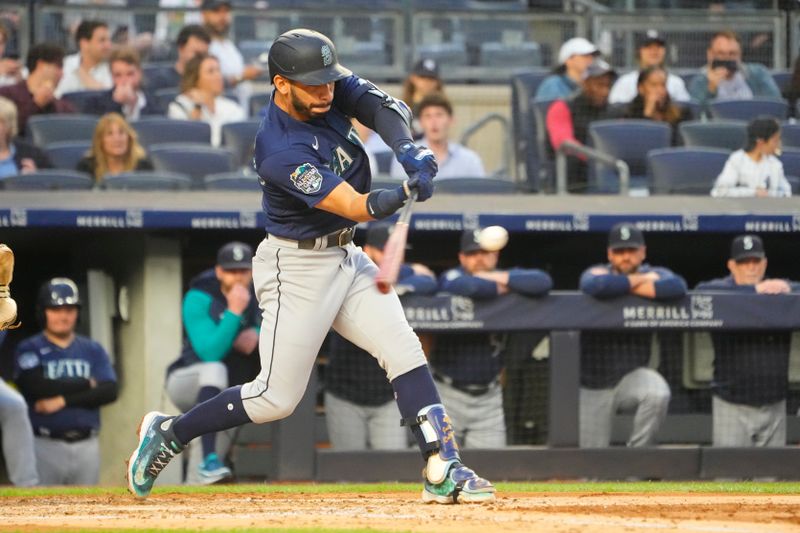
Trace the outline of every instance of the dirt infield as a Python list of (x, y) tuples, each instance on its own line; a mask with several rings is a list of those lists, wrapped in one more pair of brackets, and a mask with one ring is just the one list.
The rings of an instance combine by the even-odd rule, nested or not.
[(502, 494), (492, 505), (431, 506), (420, 503), (415, 492), (373, 494), (158, 494), (143, 502), (124, 495), (8, 497), (0, 500), (0, 531), (51, 531), (75, 528), (189, 529), (194, 530), (246, 528), (368, 528), (372, 530), (444, 533), (537, 532), (602, 532), (671, 531), (758, 533), (800, 531), (800, 495), (663, 494), (535, 493)]

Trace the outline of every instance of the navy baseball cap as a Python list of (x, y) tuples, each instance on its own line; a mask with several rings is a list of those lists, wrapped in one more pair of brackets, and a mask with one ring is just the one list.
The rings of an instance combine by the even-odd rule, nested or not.
[(756, 258), (760, 259), (766, 257), (763, 242), (759, 236), (746, 234), (735, 237), (732, 242), (731, 247), (731, 253), (730, 257), (735, 261), (751, 258)]
[(649, 29), (645, 34), (638, 44), (638, 48), (643, 48), (651, 45), (652, 44), (657, 44), (663, 47), (667, 46), (666, 45), (666, 41), (660, 33), (654, 29)]
[(481, 249), (478, 239), (481, 229), (477, 228), (475, 229), (465, 229), (462, 233), (460, 243), (460, 253), (469, 253), (483, 250)]
[(253, 248), (244, 243), (235, 241), (226, 244), (220, 248), (217, 254), (217, 265), (226, 270), (252, 269)]
[(438, 79), (440, 76), (439, 66), (436, 60), (429, 58), (421, 58), (416, 62), (412, 68), (411, 73), (422, 77)]
[(608, 235), (608, 248), (613, 250), (639, 248), (645, 246), (645, 242), (643, 232), (630, 223), (624, 222), (613, 226)]

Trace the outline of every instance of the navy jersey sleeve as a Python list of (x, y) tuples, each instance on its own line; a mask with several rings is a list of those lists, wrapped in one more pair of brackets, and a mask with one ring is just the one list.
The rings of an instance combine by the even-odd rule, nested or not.
[(580, 287), (581, 291), (588, 295), (598, 298), (609, 298), (621, 296), (629, 293), (631, 288), (628, 278), (624, 275), (610, 273), (606, 267), (597, 265), (588, 269), (582, 274), (580, 281)]
[(452, 269), (445, 272), (440, 276), (439, 285), (439, 290), (461, 296), (465, 296), (477, 299), (486, 299), (498, 296), (497, 282), (466, 274), (459, 269)]
[(91, 344), (92, 356), (92, 367), (91, 372), (92, 376), (97, 382), (110, 381), (116, 382), (117, 378), (114, 370), (111, 364), (110, 359), (104, 348), (98, 343), (93, 340)]
[(512, 268), (508, 271), (509, 275), (508, 288), (515, 292), (531, 296), (538, 296), (546, 294), (552, 289), (553, 284), (551, 276), (544, 271), (537, 269)]
[(398, 276), (398, 284), (403, 285), (406, 292), (413, 292), (422, 295), (429, 295), (435, 293), (438, 287), (436, 279), (428, 275), (416, 274), (413, 268), (410, 264), (402, 264)]
[(685, 295), (688, 289), (684, 279), (667, 268), (657, 267), (652, 269), (659, 274), (660, 278), (654, 282), (655, 294), (655, 299), (660, 300), (677, 298)]
[(278, 187), (295, 198), (303, 202), (309, 207), (314, 207), (342, 182), (342, 179), (322, 163), (318, 155), (308, 147), (300, 145), (295, 145), (290, 149), (281, 151), (267, 156), (262, 162), (258, 170), (258, 175), (269, 185)]
[(347, 116), (355, 117), (358, 99), (370, 90), (376, 88), (372, 83), (367, 80), (362, 79), (355, 75), (353, 75), (336, 82), (334, 90), (334, 105)]

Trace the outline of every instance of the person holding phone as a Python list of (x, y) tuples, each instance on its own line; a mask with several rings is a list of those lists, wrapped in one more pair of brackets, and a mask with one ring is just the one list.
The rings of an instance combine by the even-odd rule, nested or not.
[(766, 67), (760, 64), (742, 62), (741, 43), (737, 34), (728, 30), (715, 33), (711, 40), (707, 53), (708, 63), (703, 72), (694, 77), (690, 82), (689, 91), (692, 98), (703, 105), (715, 100), (746, 100), (756, 98), (768, 98), (781, 99), (780, 91)]

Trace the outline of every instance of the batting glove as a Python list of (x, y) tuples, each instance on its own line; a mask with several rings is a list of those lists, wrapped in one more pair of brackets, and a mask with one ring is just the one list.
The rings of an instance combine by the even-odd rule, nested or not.
[(433, 180), (438, 170), (438, 165), (431, 150), (425, 147), (418, 146), (412, 143), (406, 143), (401, 146), (397, 152), (397, 158), (403, 167), (409, 178), (407, 185), (410, 189), (416, 189), (418, 193), (418, 201), (424, 201), (432, 196), (434, 189)]

